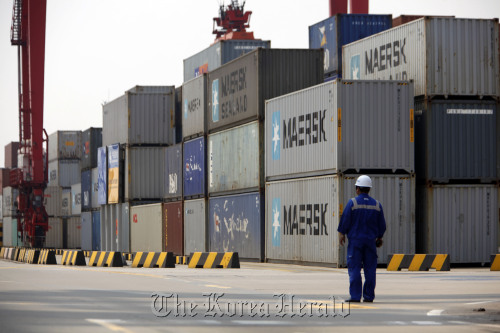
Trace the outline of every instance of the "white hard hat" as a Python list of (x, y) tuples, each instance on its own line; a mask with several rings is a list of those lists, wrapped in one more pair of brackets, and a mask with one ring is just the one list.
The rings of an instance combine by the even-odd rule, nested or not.
[(372, 181), (370, 177), (366, 175), (362, 175), (360, 176), (359, 176), (354, 186), (365, 187), (371, 188), (372, 186)]

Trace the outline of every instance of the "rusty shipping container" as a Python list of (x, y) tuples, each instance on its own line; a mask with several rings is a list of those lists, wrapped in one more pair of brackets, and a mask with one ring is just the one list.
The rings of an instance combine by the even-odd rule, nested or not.
[(163, 218), (162, 223), (163, 247), (163, 251), (172, 252), (176, 255), (184, 255), (184, 226), (183, 201), (177, 201), (163, 204)]
[(80, 160), (82, 156), (82, 131), (57, 131), (49, 135), (49, 139), (48, 156), (50, 162), (57, 160), (70, 159), (75, 159)]
[(186, 256), (193, 252), (204, 252), (208, 251), (207, 244), (207, 202), (206, 198), (199, 198), (201, 199), (187, 200), (184, 201), (184, 250)]
[(4, 162), (5, 168), (11, 169), (19, 167), (18, 166), (18, 156), (19, 142), (11, 142), (5, 146), (4, 151)]
[(207, 85), (208, 75), (204, 73), (203, 75), (188, 81), (182, 85), (182, 96), (183, 100), (182, 107), (182, 136), (185, 141), (199, 136), (205, 135), (207, 130), (207, 103), (208, 99), (207, 94)]

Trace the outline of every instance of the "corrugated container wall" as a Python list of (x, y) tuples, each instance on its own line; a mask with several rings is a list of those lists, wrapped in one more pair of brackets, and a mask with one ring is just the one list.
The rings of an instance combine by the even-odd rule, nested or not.
[(17, 226), (17, 219), (10, 217), (4, 217), (3, 222), (3, 229), (2, 234), (3, 232), (3, 236), (2, 243), (3, 241), (3, 246), (14, 246), (13, 244), (12, 233), (13, 233), (12, 229), (13, 225), (13, 221), (16, 221), (16, 228)]
[(175, 89), (173, 86), (157, 87), (146, 87), (138, 86), (128, 91), (122, 96), (107, 104), (103, 105), (103, 145), (107, 146), (118, 143), (130, 145), (151, 144), (175, 144)]
[(324, 79), (323, 65), (323, 50), (319, 49), (314, 50), (304, 49), (257, 49), (209, 73), (208, 86), (209, 91), (208, 98), (208, 130), (211, 132), (254, 120), (263, 119), (264, 115), (265, 100), (322, 83)]
[(19, 142), (11, 142), (5, 146), (4, 151), (5, 155), (4, 156), (4, 162), (5, 168), (11, 169), (13, 168), (17, 168), (18, 166), (18, 156)]
[(417, 177), (424, 180), (439, 182), (448, 182), (452, 180), (471, 180), (485, 182), (491, 182), (500, 179), (500, 166), (497, 162), (500, 146), (497, 139), (497, 131), (498, 111), (496, 102), (484, 100), (439, 100), (421, 101), (417, 100), (415, 104), (415, 114)]
[(245, 258), (263, 260), (264, 256), (264, 208), (265, 203), (263, 202), (264, 196), (259, 193), (249, 193), (220, 197), (209, 198), (209, 220), (208, 218), (209, 251), (216, 252), (238, 252), (240, 258)]
[[(107, 147), (99, 147), (98, 150), (98, 204), (101, 205), (107, 204), (107, 200), (108, 194), (107, 195), (108, 187), (108, 177), (107, 154)], [(96, 208), (98, 207), (93, 207)]]
[(55, 186), (47, 186), (44, 191), (44, 206), (49, 217), (58, 217), (62, 216), (61, 206), (62, 194), (62, 188)]
[(69, 249), (77, 249), (81, 248), (81, 223), (80, 216), (76, 217), (70, 217), (66, 219), (63, 219), (63, 234), (63, 244), (64, 248)]
[(82, 131), (58, 131), (49, 135), (49, 149), (48, 153), (49, 161), (52, 161), (66, 159), (75, 159), (80, 160), (82, 156)]
[(60, 218), (49, 218), (48, 225), (49, 229), (46, 233), (45, 248), (52, 248), (59, 249), (63, 248), (63, 220)]
[(99, 211), (93, 211), (92, 214), (92, 250), (95, 251), (100, 251), (101, 249), (101, 225), (100, 220), (101, 212)]
[(127, 147), (125, 150), (125, 176), (125, 201), (140, 200), (158, 200), (162, 199), (164, 194), (165, 174), (165, 149), (162, 147)]
[(206, 140), (205, 136), (185, 142), (183, 145), (183, 194), (185, 198), (202, 197), (206, 195)]
[(184, 233), (183, 207), (183, 203), (184, 202), (180, 201), (163, 204), (163, 220), (162, 225), (163, 233), (162, 231), (163, 239), (163, 247), (162, 251), (172, 252), (176, 255), (184, 255), (184, 238), (183, 231)]
[(421, 227), (418, 231), (418, 250), (424, 253), (444, 253), (449, 254), (451, 263), (490, 263), (490, 255), (497, 253), (499, 245), (498, 241), (499, 201), (499, 187), (494, 185), (435, 185), (431, 187), (418, 187), (418, 199), (419, 203), (417, 221)]
[(71, 197), (71, 189), (62, 189), (61, 200), (61, 216), (66, 217), (70, 216), (72, 215), (71, 208), (72, 210)]
[(207, 132), (207, 99), (208, 101), (207, 92), (207, 85), (208, 75), (204, 74), (200, 76), (184, 83), (182, 87), (182, 95), (183, 99), (182, 108), (182, 135), (184, 139), (188, 139), (203, 135)]
[(98, 201), (99, 195), (99, 172), (98, 168), (95, 168), (91, 170), (91, 191), (90, 195), (91, 199), (91, 208), (94, 209), (98, 209), (100, 208), (99, 199)]
[(0, 194), (4, 193), (3, 192), (3, 188), (6, 187), (10, 186), (10, 169), (4, 168), (0, 168)]
[(84, 250), (92, 250), (92, 213), (90, 212), (82, 212), (81, 215), (81, 249)]
[(208, 190), (210, 195), (221, 193), (245, 190), (259, 191), (264, 185), (263, 125), (257, 121), (213, 134), (208, 135)]
[(130, 228), (129, 207), (129, 203), (121, 203), (123, 204), (103, 205), (101, 208), (100, 224), (101, 230), (101, 251), (111, 251), (130, 252)]
[(485, 20), (476, 19), (434, 18), (426, 17), (344, 46), (343, 51), (343, 79), (381, 79), (414, 80), (415, 96), (480, 96), (499, 96), (499, 65), (498, 61), (499, 43), (498, 19)]
[(168, 199), (181, 199), (182, 195), (183, 179), (182, 180), (183, 172), (183, 167), (182, 144), (176, 144), (178, 145), (171, 146), (164, 149), (165, 168), (164, 179), (164, 189), (163, 198)]
[(414, 101), (412, 84), (402, 81), (358, 81), (337, 80), (267, 101), (266, 106), (265, 135), (266, 167), (266, 178), (270, 180), (343, 172), (350, 170), (358, 171), (371, 169), (385, 170), (390, 173), (399, 170), (409, 173), (414, 172), (414, 143), (413, 110)]
[(19, 193), (18, 189), (11, 187), (4, 187), (3, 190), (3, 206), (2, 204), (3, 217), (13, 217), (17, 216), (17, 210), (15, 204), (17, 200)]
[(207, 216), (207, 202), (205, 198), (200, 199), (190, 200), (184, 200), (184, 251), (186, 256), (193, 252), (207, 252), (207, 230), (206, 226)]
[(74, 184), (81, 183), (81, 175), (80, 160), (55, 160), (48, 163), (48, 175), (49, 177), (48, 186), (70, 187)]
[(392, 28), (392, 15), (347, 14), (337, 14), (326, 19), (309, 27), (309, 49), (315, 49), (322, 48), (325, 50), (324, 65), (324, 69), (325, 75), (341, 74), (342, 70), (342, 46), (388, 29)]
[(214, 44), (200, 52), (184, 60), (184, 83), (196, 77), (214, 70), (218, 68), (222, 65), (235, 59), (246, 53), (250, 52), (259, 47), (264, 48), (271, 48), (271, 41), (253, 40), (228, 40), (226, 41), (220, 41)]
[(92, 128), (92, 127), (82, 132), (82, 151), (81, 166), (82, 170), (85, 170), (97, 167), (97, 149), (102, 146), (102, 128)]
[(79, 215), (81, 214), (82, 200), (81, 201), (82, 196), (81, 183), (77, 184), (75, 184), (71, 186), (71, 211), (72, 215)]
[(93, 193), (92, 188), (92, 170), (88, 170), (86, 171), (82, 171), (81, 180), (81, 210), (84, 211), (88, 211), (92, 209), (92, 202), (93, 198), (92, 197)]
[(142, 251), (147, 252), (163, 252), (163, 236), (162, 230), (163, 208), (161, 203), (157, 204), (145, 205), (131, 207), (130, 239), (130, 252), (138, 252)]

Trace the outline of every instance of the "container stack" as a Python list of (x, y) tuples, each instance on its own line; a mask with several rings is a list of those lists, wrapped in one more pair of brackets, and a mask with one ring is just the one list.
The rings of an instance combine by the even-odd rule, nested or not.
[(345, 77), (356, 79), (402, 79), (414, 81), (415, 95), (415, 121), (416, 171), (418, 183), (417, 200), (417, 251), (427, 253), (449, 253), (451, 263), (486, 263), (498, 249), (499, 180), (500, 176), (498, 164), (499, 150), (498, 100), (499, 96), (499, 34), (498, 20), (472, 19), (458, 19), (451, 17), (425, 17), (343, 47), (343, 68)]
[(368, 174), (374, 183), (370, 195), (381, 202), (387, 222), (387, 231), (384, 237), (384, 246), (378, 250), (379, 263), (387, 263), (387, 255), (391, 253), (413, 253), (415, 249), (415, 194), (413, 120), (413, 85), (405, 81), (357, 81), (336, 79), (330, 82), (266, 101), (265, 142), (266, 160), (266, 256), (268, 261), (283, 262), (308, 262), (345, 267), (344, 247), (338, 244), (337, 230), (344, 205), (355, 196), (355, 181), (360, 174)]
[[(0, 246), (6, 245), (7, 246), (17, 246), (18, 242), (17, 229), (17, 211), (13, 205), (16, 201), (17, 196), (14, 190), (10, 186), (10, 170), (16, 168), (17, 168), (18, 159), (17, 154), (19, 146), (19, 142), (11, 142), (5, 146), (5, 152), (4, 156), (5, 162), (5, 168), (0, 168)], [(4, 194), (4, 187), (6, 189)], [(4, 197), (6, 201), (4, 204)]]

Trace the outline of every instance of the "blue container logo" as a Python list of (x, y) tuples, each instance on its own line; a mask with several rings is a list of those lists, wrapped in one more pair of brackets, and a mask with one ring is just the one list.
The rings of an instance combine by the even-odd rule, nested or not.
[(280, 115), (280, 111), (279, 111), (272, 113), (272, 131), (271, 135), (272, 153), (272, 159), (275, 160), (280, 160), (280, 126), (281, 122)]
[(272, 217), (271, 231), (272, 237), (272, 245), (276, 247), (280, 247), (281, 233), (281, 218), (280, 214), (281, 204), (281, 199), (279, 198), (274, 198), (273, 200), (272, 209), (272, 213), (271, 211)]
[(350, 62), (351, 78), (354, 79), (359, 80), (360, 78), (360, 55), (358, 54), (352, 56)]
[(212, 86), (212, 121), (214, 122), (218, 122), (219, 120), (219, 80), (217, 79), (213, 81)]

